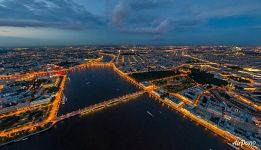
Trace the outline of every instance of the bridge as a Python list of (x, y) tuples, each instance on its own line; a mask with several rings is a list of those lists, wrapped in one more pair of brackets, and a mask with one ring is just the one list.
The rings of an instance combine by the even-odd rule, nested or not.
[(111, 99), (103, 102), (86, 107), (60, 116), (55, 119), (57, 120), (54, 120), (54, 123), (56, 123), (66, 119), (70, 118), (74, 116), (81, 115), (83, 116), (88, 114), (91, 113), (111, 107), (116, 105), (121, 104), (128, 101), (135, 99), (135, 98), (140, 96), (144, 94), (146, 92), (144, 91), (139, 91), (137, 92), (131, 93), (126, 95)]
[(4, 75), (0, 75), (0, 80), (30, 80), (37, 77), (44, 76), (48, 76), (53, 75), (66, 73), (66, 72), (74, 70), (82, 69), (90, 67), (103, 67), (112, 66), (112, 64), (110, 63), (106, 63), (100, 62), (101, 60), (101, 58), (99, 58), (90, 61), (86, 63), (85, 63), (75, 66), (67, 68), (59, 69), (60, 70), (46, 71), (37, 71), (24, 74), (18, 74)]

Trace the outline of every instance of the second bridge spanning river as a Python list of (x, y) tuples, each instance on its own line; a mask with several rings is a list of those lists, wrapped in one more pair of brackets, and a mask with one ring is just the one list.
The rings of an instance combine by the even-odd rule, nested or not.
[(109, 107), (119, 104), (132, 100), (144, 94), (146, 92), (144, 91), (140, 91), (132, 93), (126, 95), (114, 98), (100, 103), (89, 106), (85, 108), (79, 109), (75, 111), (62, 115), (56, 118), (56, 120), (54, 120), (54, 123), (56, 123), (60, 121), (64, 120), (77, 115), (87, 115), (87, 114), (91, 113), (108, 108)]

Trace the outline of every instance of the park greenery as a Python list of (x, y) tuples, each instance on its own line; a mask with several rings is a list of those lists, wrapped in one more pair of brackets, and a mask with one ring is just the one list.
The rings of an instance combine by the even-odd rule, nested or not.
[(172, 71), (171, 71), (149, 71), (151, 72), (135, 73), (130, 74), (131, 77), (140, 82), (143, 81), (149, 81), (151, 80), (163, 78), (176, 75), (180, 73)]
[(201, 84), (210, 84), (218, 86), (225, 86), (229, 83), (227, 81), (220, 79), (214, 77), (214, 74), (208, 73), (206, 71), (202, 71), (198, 69), (192, 69), (190, 74), (188, 76), (195, 81)]

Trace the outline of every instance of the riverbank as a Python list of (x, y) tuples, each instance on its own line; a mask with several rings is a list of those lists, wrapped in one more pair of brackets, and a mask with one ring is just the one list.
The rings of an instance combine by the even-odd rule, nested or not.
[(54, 126), (54, 124), (44, 129), (30, 134), (23, 136), (20, 137), (12, 140), (5, 143), (0, 144), (0, 148), (1, 147), (14, 143), (23, 141), (23, 139), (28, 138), (34, 135), (39, 134), (46, 131), (50, 129)]
[[(45, 128), (46, 124), (48, 127), (46, 128), (52, 127), (52, 125), (56, 117), (61, 101), (64, 89), (65, 84), (67, 79), (67, 75), (63, 75), (58, 85), (59, 85), (59, 89), (55, 96), (55, 97), (50, 106), (50, 111), (47, 117), (42, 121), (38, 123), (29, 125), (21, 126), (21, 127), (4, 132), (0, 132), (1, 134), (1, 138), (7, 138), (6, 141), (8, 141), (8, 138), (12, 139), (13, 138), (15, 139), (10, 141), (12, 142), (15, 141), (17, 141), (17, 139), (21, 139), (21, 137), (24, 137), (37, 134), (39, 132), (34, 132), (35, 130), (39, 130), (39, 128)], [(26, 134), (28, 133), (23, 133), (24, 131), (29, 132), (33, 132), (34, 133), (30, 134), (23, 136), (20, 137), (19, 138), (19, 134)], [(10, 142), (4, 142), (6, 143), (2, 143), (1, 145), (5, 145), (9, 143)], [(46, 130), (44, 129), (42, 130), (38, 131), (40, 132), (42, 132)], [(17, 136), (18, 136), (17, 138), (14, 137)], [(18, 135), (17, 134), (18, 132)]]

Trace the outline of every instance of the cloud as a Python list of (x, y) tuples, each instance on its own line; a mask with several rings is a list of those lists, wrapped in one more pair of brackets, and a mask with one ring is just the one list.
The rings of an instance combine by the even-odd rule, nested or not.
[(164, 20), (160, 22), (157, 26), (153, 27), (139, 27), (127, 29), (128, 28), (121, 28), (120, 31), (125, 32), (135, 33), (150, 34), (162, 34), (166, 32), (167, 32), (168, 29), (170, 25), (168, 20)]
[[(112, 22), (113, 28), (121, 32), (127, 33), (146, 34), (152, 34), (155, 36), (162, 36), (169, 31), (173, 30), (176, 31), (186, 31), (191, 28), (198, 25), (205, 23), (205, 18), (198, 18), (199, 13), (191, 7), (190, 3), (177, 3), (173, 0), (125, 0), (121, 1), (114, 6), (111, 12), (110, 22)], [(180, 5), (182, 8), (177, 7)]]
[(0, 26), (4, 26), (27, 27), (51, 27), (58, 28), (77, 29), (91, 27), (96, 27), (104, 23), (102, 19), (90, 13), (86, 10), (80, 5), (76, 3), (71, 0), (19, 0), (21, 1), (13, 0), (4, 0), (0, 2)]
[[(36, 29), (35, 27), (47, 27), (48, 30), (65, 29), (75, 30), (86, 29), (90, 29), (87, 31), (73, 31), (57, 30), (57, 32), (73, 32), (86, 35), (101, 35), (101, 33), (110, 33), (110, 41), (128, 39), (149, 40), (154, 37), (163, 39), (170, 41), (182, 39), (183, 40), (200, 41), (198, 37), (202, 37), (202, 41), (206, 41), (212, 38), (214, 39), (215, 35), (219, 34), (225, 37), (232, 37), (231, 30), (236, 31), (232, 33), (243, 33), (240, 37), (244, 38), (251, 34), (260, 40), (260, 33), (261, 0), (250, 0), (247, 2), (244, 0), (229, 0), (199, 0), (134, 0), (100, 0), (96, 1), (90, 0), (0, 0), (0, 25), (3, 29), (7, 26), (14, 27), (33, 27), (35, 28), (19, 28), (19, 30), (31, 29)], [(92, 38), (98, 41), (101, 36), (98, 38)], [(44, 30), (44, 28), (36, 28), (40, 30)], [(74, 39), (79, 41), (80, 37)]]
[(168, 19), (164, 18), (159, 18), (155, 19), (155, 14), (147, 15), (147, 12), (140, 13), (139, 11), (146, 10), (152, 10), (156, 8), (156, 6), (160, 7), (162, 10), (161, 5), (166, 4), (167, 0), (146, 0), (142, 1), (136, 0), (124, 0), (126, 1), (121, 1), (114, 6), (111, 12), (111, 14), (110, 21), (115, 29), (121, 32), (127, 33), (146, 34), (162, 35), (163, 34), (169, 29), (170, 23)]
[(171, 4), (172, 4), (176, 1), (172, 0), (129, 0), (130, 5), (134, 8), (139, 9), (160, 9), (168, 7), (172, 7)]
[[(213, 9), (213, 8), (208, 10), (207, 8), (204, 12), (204, 10), (200, 10), (200, 13), (198, 13), (198, 17), (205, 18), (224, 18), (236, 16), (245, 15), (254, 15), (259, 13), (259, 15), (261, 14), (259, 10), (261, 9), (261, 6), (254, 3), (246, 3), (248, 4), (241, 5), (237, 5), (222, 7), (217, 7)], [(197, 11), (199, 11), (198, 9)]]
[(114, 8), (112, 12), (111, 19), (112, 24), (118, 26), (122, 25), (123, 21), (126, 20), (129, 14), (130, 8), (128, 4), (123, 2), (119, 3), (114, 7)]
[(67, 24), (64, 22), (49, 22), (45, 21), (29, 20), (20, 20), (4, 19), (0, 19), (0, 26), (18, 27), (52, 27), (62, 29), (70, 29), (74, 30), (83, 29), (82, 24), (76, 24), (78, 23), (71, 24)]

